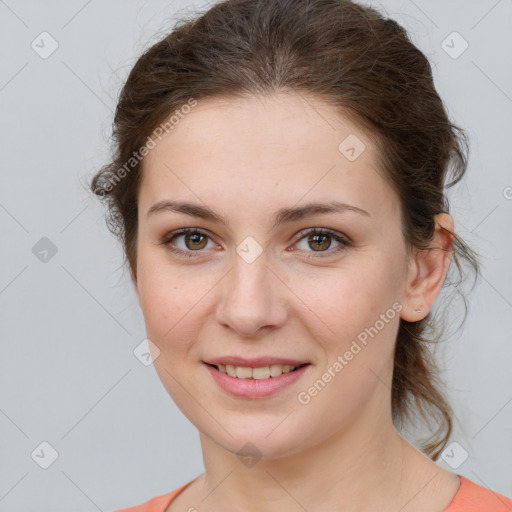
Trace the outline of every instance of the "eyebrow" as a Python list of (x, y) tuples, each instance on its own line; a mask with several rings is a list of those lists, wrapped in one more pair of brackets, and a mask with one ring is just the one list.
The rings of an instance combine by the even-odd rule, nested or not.
[[(288, 207), (282, 208), (275, 213), (272, 219), (274, 228), (284, 223), (297, 221), (303, 218), (319, 214), (352, 212), (371, 217), (367, 211), (352, 205), (336, 201), (332, 201), (327, 203), (318, 203), (320, 202), (308, 203), (299, 207)], [(165, 200), (156, 203), (148, 209), (147, 216), (167, 211), (180, 213), (225, 225), (228, 225), (227, 220), (221, 215), (206, 206), (183, 201), (175, 201)]]

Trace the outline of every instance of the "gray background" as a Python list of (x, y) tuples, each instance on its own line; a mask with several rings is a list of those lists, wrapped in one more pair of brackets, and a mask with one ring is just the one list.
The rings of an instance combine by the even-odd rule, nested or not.
[[(184, 1), (26, 1), (0, 0), (1, 73), (0, 90), (2, 161), (0, 191), (1, 253), (0, 278), (1, 350), (0, 371), (0, 511), (104, 511), (134, 505), (186, 483), (204, 471), (198, 433), (167, 395), (152, 366), (144, 366), (132, 353), (145, 337), (143, 318), (122, 260), (121, 248), (105, 227), (101, 206), (86, 191), (87, 180), (108, 159), (108, 140), (119, 86), (142, 51), (166, 33), (176, 14), (184, 14), (193, 3)], [(512, 179), (510, 153), (512, 138), (512, 0), (458, 1), (395, 0), (367, 3), (382, 8), (409, 30), (414, 42), (427, 54), (434, 67), (436, 85), (453, 120), (467, 130), (471, 139), (470, 167), (466, 180), (451, 197), (452, 211), (459, 233), (485, 256), (483, 275), (470, 299), (470, 311), (464, 328), (443, 344), (442, 359), (449, 397), (457, 413), (451, 456), (461, 464), (452, 469), (443, 459), (439, 464), (507, 496), (512, 496), (512, 278), (511, 252)], [(45, 60), (30, 45), (44, 31), (48, 31), (60, 47)], [(441, 44), (455, 30), (470, 44), (457, 59), (447, 54)], [(45, 236), (58, 248), (41, 262), (41, 246), (34, 246)], [(39, 466), (51, 455), (41, 443), (47, 441), (59, 454), (47, 470)], [(198, 10), (206, 3), (196, 0)], [(460, 49), (460, 40), (451, 45)]]

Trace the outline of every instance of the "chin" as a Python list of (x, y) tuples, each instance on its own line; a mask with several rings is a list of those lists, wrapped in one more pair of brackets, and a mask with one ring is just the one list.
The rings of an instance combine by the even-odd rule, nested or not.
[(289, 433), (284, 428), (281, 436), (275, 431), (268, 435), (273, 430), (256, 431), (249, 433), (246, 431), (237, 432), (227, 427), (228, 432), (232, 434), (230, 438), (228, 433), (223, 439), (214, 439), (217, 444), (238, 457), (248, 468), (258, 460), (275, 460), (284, 458), (298, 453), (305, 448), (301, 443), (300, 436), (296, 438), (290, 437)]

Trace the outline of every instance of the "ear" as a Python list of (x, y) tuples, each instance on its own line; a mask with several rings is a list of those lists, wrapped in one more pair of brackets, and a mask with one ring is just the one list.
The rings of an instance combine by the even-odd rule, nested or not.
[(435, 232), (429, 248), (422, 250), (416, 250), (413, 255), (409, 266), (406, 284), (405, 297), (400, 317), (409, 322), (415, 322), (424, 318), (430, 311), (444, 283), (451, 259), (453, 248), (453, 237), (447, 230), (454, 232), (454, 225), (452, 217), (447, 214), (443, 213), (435, 216)]

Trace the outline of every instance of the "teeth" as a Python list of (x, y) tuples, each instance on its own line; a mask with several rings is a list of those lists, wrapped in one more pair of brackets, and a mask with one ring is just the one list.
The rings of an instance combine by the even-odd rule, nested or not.
[(242, 367), (230, 365), (217, 365), (218, 370), (223, 373), (226, 373), (232, 377), (248, 379), (267, 379), (270, 377), (277, 377), (284, 373), (288, 373), (296, 369), (298, 366), (284, 365), (274, 365), (263, 367), (254, 368), (248, 367)]

